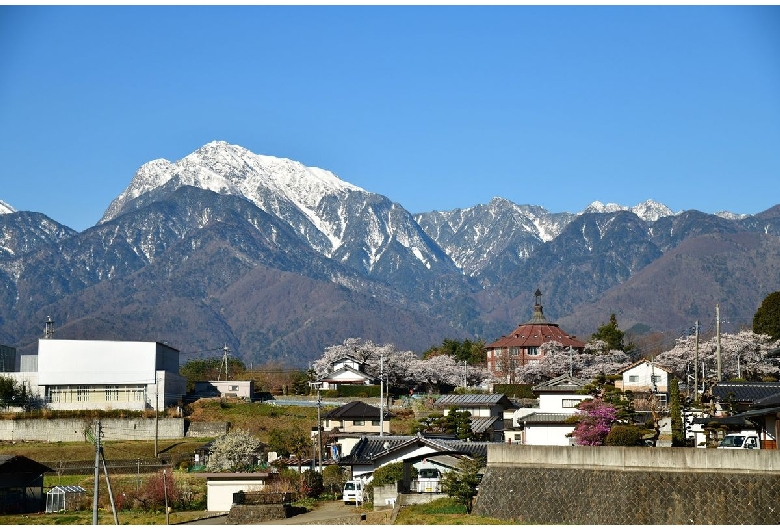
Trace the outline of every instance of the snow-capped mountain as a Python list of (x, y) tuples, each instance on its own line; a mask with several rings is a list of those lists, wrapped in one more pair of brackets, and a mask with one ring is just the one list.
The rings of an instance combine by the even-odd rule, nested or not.
[(100, 222), (105, 223), (129, 209), (141, 207), (158, 198), (162, 189), (164, 194), (183, 186), (192, 186), (225, 195), (233, 195), (245, 198), (266, 212), (285, 221), (317, 251), (326, 256), (370, 272), (383, 268), (398, 268), (400, 263), (392, 264), (395, 253), (402, 252), (415, 259), (426, 269), (455, 270), (450, 260), (422, 231), (408, 212), (385, 197), (364, 190), (340, 179), (329, 171), (305, 166), (293, 160), (255, 154), (242, 147), (216, 140), (174, 163), (161, 159), (147, 163), (138, 170), (127, 189), (111, 203)]
[(434, 212), (415, 215), (415, 220), (445, 251), (466, 275), (475, 276), (498, 256), (515, 263), (526, 259), (538, 245), (553, 240), (575, 215), (569, 214), (553, 214), (541, 207), (528, 205), (517, 205), (508, 200), (496, 197), (487, 205), (482, 204), (464, 209), (457, 209), (447, 212)]
[(5, 214), (12, 213), (16, 211), (15, 209), (8, 204), (1, 200), (0, 201), (0, 215)]
[(488, 203), (451, 211), (412, 214), (390, 199), (343, 181), (331, 172), (290, 160), (257, 154), (224, 142), (212, 142), (177, 161), (153, 160), (139, 168), (122, 194), (110, 204), (99, 224), (78, 234), (40, 213), (20, 212), (1, 202), (0, 239), (0, 343), (20, 345), (20, 352), (34, 349), (41, 324), (48, 314), (61, 324), (60, 338), (164, 340), (192, 352), (226, 344), (245, 361), (275, 360), (301, 367), (346, 337), (360, 337), (420, 351), (448, 337), (494, 339), (531, 317), (534, 290), (542, 289), (547, 318), (561, 322), (568, 332), (586, 336), (615, 311), (623, 330), (633, 326), (664, 332), (705, 317), (709, 299), (722, 301), (721, 312), (734, 322), (748, 322), (765, 292), (780, 290), (776, 271), (766, 265), (780, 261), (780, 206), (749, 217), (723, 213), (712, 215), (692, 210), (675, 213), (652, 199), (632, 207), (595, 202), (579, 213), (552, 213), (540, 206), (522, 205), (497, 197)]
[(624, 206), (614, 203), (609, 203), (605, 204), (599, 201), (594, 201), (580, 213), (612, 213), (620, 211), (630, 211), (645, 221), (650, 222), (654, 222), (663, 217), (671, 216), (676, 214), (671, 209), (662, 204), (651, 199), (631, 207)]

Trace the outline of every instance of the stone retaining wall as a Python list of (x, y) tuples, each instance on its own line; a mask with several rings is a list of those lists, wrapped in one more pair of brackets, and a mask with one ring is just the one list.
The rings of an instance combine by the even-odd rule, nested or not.
[(676, 525), (681, 524), (780, 524), (780, 510), (776, 507), (780, 494), (780, 451), (732, 451), (692, 448), (553, 447), (496, 445), (488, 447), (487, 469), (474, 505), (473, 514), (530, 524), (622, 525), (627, 524)]
[[(24, 419), (0, 420), (0, 440), (7, 441), (87, 442), (85, 431), (89, 428), (94, 426), (95, 421), (88, 418), (71, 418), (65, 419)], [(102, 431), (104, 440), (155, 440), (155, 418), (106, 418), (101, 420)], [(160, 418), (157, 428), (158, 432), (157, 439), (179, 439), (184, 438), (184, 418)]]

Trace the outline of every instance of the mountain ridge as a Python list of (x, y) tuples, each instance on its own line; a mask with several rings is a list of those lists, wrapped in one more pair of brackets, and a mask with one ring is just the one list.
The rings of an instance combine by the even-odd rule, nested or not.
[[(780, 272), (761, 260), (779, 253), (780, 205), (752, 216), (709, 214), (690, 209), (675, 213), (652, 198), (632, 207), (595, 201), (578, 213), (552, 213), (540, 206), (518, 205), (496, 196), (488, 203), (450, 211), (412, 214), (390, 199), (345, 182), (329, 171), (306, 167), (295, 161), (254, 154), (239, 146), (214, 141), (173, 163), (159, 158), (142, 165), (95, 226), (78, 233), (40, 214), (15, 211), (0, 215), (0, 283), (6, 287), (0, 297), (0, 342), (18, 344), (23, 352), (32, 353), (45, 317), (55, 315), (62, 338), (163, 339), (185, 351), (201, 351), (225, 344), (248, 362), (281, 359), (301, 366), (320, 355), (324, 348), (352, 335), (420, 351), (447, 338), (495, 339), (531, 317), (534, 290), (542, 289), (549, 321), (559, 320), (572, 335), (587, 336), (615, 311), (628, 327), (666, 332), (695, 318), (694, 311), (706, 312), (704, 301), (661, 315), (656, 298), (660, 292), (670, 300), (715, 299), (728, 295), (722, 306), (740, 322), (747, 323), (767, 292), (780, 289)], [(664, 267), (678, 247), (690, 254), (691, 269)], [(660, 280), (643, 280), (648, 274), (685, 292), (673, 295), (656, 287)], [(679, 280), (695, 272), (700, 284)], [(705, 271), (718, 275), (717, 282), (704, 281)], [(727, 257), (714, 265), (708, 253)], [(626, 299), (637, 307), (619, 306)], [(614, 294), (633, 289), (631, 296)]]

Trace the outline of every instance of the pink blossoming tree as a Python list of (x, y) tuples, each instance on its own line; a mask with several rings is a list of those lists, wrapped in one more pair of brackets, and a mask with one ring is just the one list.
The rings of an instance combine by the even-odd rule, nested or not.
[(608, 435), (612, 425), (617, 420), (617, 412), (614, 406), (606, 403), (602, 400), (598, 398), (584, 401), (579, 404), (578, 422), (572, 434), (578, 445), (589, 446), (603, 446)]

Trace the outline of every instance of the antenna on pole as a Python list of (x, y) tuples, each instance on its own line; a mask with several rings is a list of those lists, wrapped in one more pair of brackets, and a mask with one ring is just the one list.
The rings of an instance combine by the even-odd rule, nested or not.
[(54, 322), (49, 315), (48, 317), (47, 315), (47, 319), (45, 323), (44, 334), (44, 338), (47, 339), (52, 339), (54, 334)]
[[(223, 360), (222, 364), (224, 365), (225, 377), (225, 381), (229, 380), (228, 367), (228, 355), (230, 351), (226, 344), (223, 347)], [(220, 371), (218, 375), (218, 380), (222, 380), (220, 378), (222, 371), (222, 365)]]

